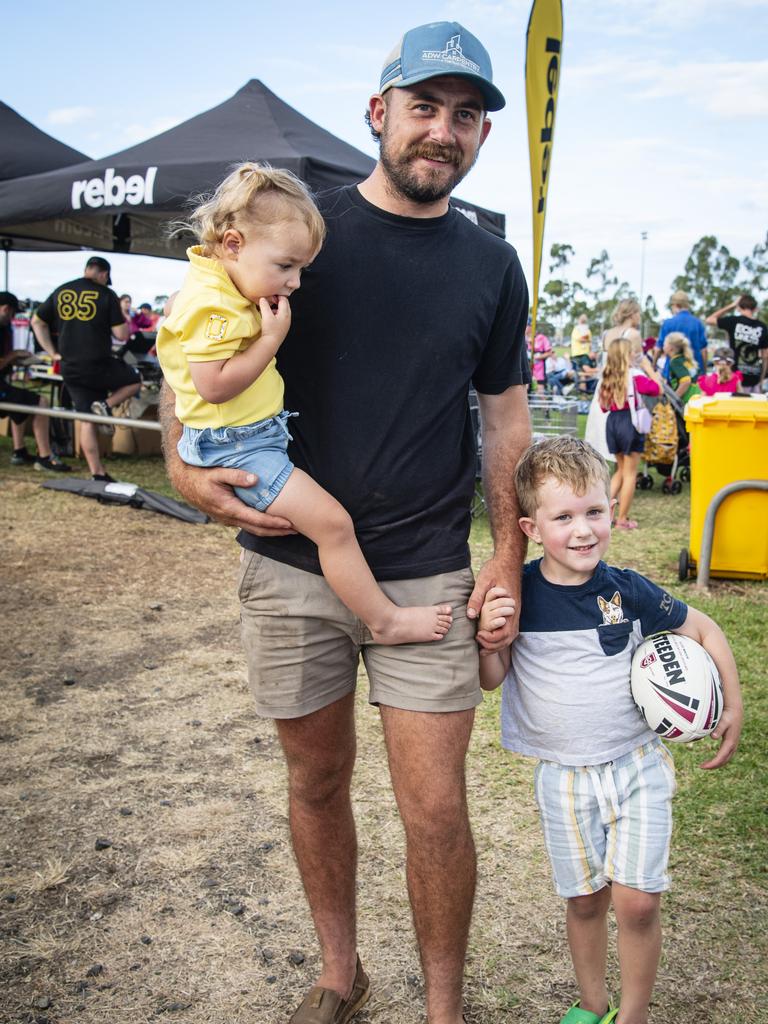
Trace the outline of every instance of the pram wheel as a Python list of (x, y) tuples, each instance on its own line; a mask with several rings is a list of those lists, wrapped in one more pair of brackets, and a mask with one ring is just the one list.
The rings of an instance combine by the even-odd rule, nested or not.
[(684, 482), (690, 482), (690, 468), (687, 466), (682, 466), (679, 471), (679, 479)]
[(688, 579), (690, 567), (690, 562), (688, 549), (682, 549), (679, 556), (678, 567), (678, 577), (681, 582), (685, 581)]
[(653, 488), (654, 484), (653, 478), (647, 474), (637, 473), (636, 488), (643, 490), (649, 490)]
[(675, 495), (681, 493), (682, 489), (682, 484), (680, 480), (673, 480), (670, 484), (669, 490), (671, 494)]
[(675, 493), (674, 484), (677, 482), (668, 477), (663, 480), (662, 486), (662, 494), (669, 495)]

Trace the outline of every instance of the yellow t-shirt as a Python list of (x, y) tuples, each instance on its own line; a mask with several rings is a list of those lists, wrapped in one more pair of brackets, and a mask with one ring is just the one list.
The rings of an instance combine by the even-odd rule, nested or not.
[(591, 332), (589, 328), (586, 324), (577, 324), (573, 329), (571, 336), (571, 356), (576, 357), (590, 354), (591, 346)]
[(258, 342), (261, 331), (261, 318), (257, 307), (239, 293), (220, 262), (202, 255), (200, 245), (187, 249), (190, 266), (185, 282), (175, 299), (171, 313), (161, 326), (157, 336), (157, 353), (166, 380), (176, 395), (176, 415), (183, 424), (200, 429), (207, 427), (238, 426), (259, 421), (275, 415), (283, 409), (284, 385), (273, 358), (256, 381), (232, 399), (220, 404), (211, 404), (202, 399), (195, 389), (188, 363), (224, 360)]

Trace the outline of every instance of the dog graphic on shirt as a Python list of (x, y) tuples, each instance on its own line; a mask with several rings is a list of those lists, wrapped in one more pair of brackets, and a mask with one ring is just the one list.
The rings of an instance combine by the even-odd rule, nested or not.
[(602, 625), (613, 625), (629, 621), (624, 617), (620, 592), (616, 591), (610, 599), (606, 600), (601, 596), (597, 596), (597, 602), (603, 617)]

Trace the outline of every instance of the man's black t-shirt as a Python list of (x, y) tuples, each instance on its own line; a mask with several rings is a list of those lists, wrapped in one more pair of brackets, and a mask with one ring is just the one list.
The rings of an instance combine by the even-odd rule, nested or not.
[[(0, 358), (10, 354), (14, 347), (14, 338), (12, 324), (0, 324)], [(9, 363), (4, 369), (0, 370), (0, 378), (9, 377), (14, 365)]]
[(124, 319), (116, 293), (111, 289), (93, 280), (83, 277), (61, 285), (37, 309), (36, 314), (53, 329), (58, 331), (58, 349), (62, 358), (62, 373), (64, 377), (91, 370), (111, 359), (111, 327), (123, 324)]
[[(289, 452), (295, 463), (338, 499), (352, 516), (363, 551), (377, 579), (416, 578), (464, 568), (469, 564), (468, 538), (475, 466), (474, 440), (468, 407), (469, 383), (481, 393), (492, 395), (530, 380), (524, 341), (528, 302), (525, 280), (514, 248), (474, 225), (455, 209), (433, 220), (392, 216), (365, 201), (354, 186), (328, 192), (319, 202), (329, 230), (325, 246), (302, 278), (302, 288), (292, 296), (292, 328), (278, 355), (278, 367), (285, 380), (285, 408), (300, 414), (289, 422), (294, 439)], [(259, 538), (242, 532), (238, 540), (246, 547), (305, 570), (320, 572), (315, 546), (305, 537)]]
[(768, 348), (768, 326), (761, 320), (741, 315), (727, 315), (717, 318), (717, 326), (728, 334), (731, 346), (735, 355), (735, 368), (742, 373), (744, 386), (753, 386), (759, 383), (762, 351)]

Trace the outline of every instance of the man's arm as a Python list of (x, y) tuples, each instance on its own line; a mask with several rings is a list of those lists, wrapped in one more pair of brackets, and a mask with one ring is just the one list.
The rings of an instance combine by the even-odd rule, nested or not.
[(53, 358), (58, 358), (58, 354), (52, 339), (49, 325), (36, 314), (33, 314), (31, 321), (31, 327), (36, 339), (43, 349)]
[(164, 383), (160, 395), (159, 416), (162, 427), (163, 449), (168, 476), (174, 487), (192, 504), (225, 525), (237, 527), (259, 536), (283, 536), (296, 532), (289, 521), (283, 518), (260, 512), (244, 503), (234, 494), (233, 487), (253, 487), (259, 478), (243, 470), (220, 468), (205, 469), (186, 465), (179, 456), (176, 447), (183, 429), (175, 414), (175, 400), (171, 388)]
[(526, 539), (518, 525), (520, 511), (513, 483), (513, 474), (520, 457), (532, 440), (526, 386), (515, 384), (499, 395), (478, 395), (481, 418), (483, 445), (483, 484), (494, 544), (494, 555), (479, 571), (474, 589), (468, 603), (468, 617), (478, 619), (487, 591), (494, 586), (503, 587), (515, 600), (517, 611), (501, 628), (491, 631), (481, 630), (476, 637), (484, 650), (497, 651), (508, 645), (517, 633), (522, 567), (526, 550)]
[(117, 325), (113, 325), (111, 328), (111, 333), (118, 341), (126, 341), (130, 338), (131, 332), (131, 325), (127, 322), (124, 321)]
[(733, 302), (717, 310), (705, 317), (705, 324), (716, 327), (718, 318), (734, 310), (738, 304), (737, 300), (734, 300)]

